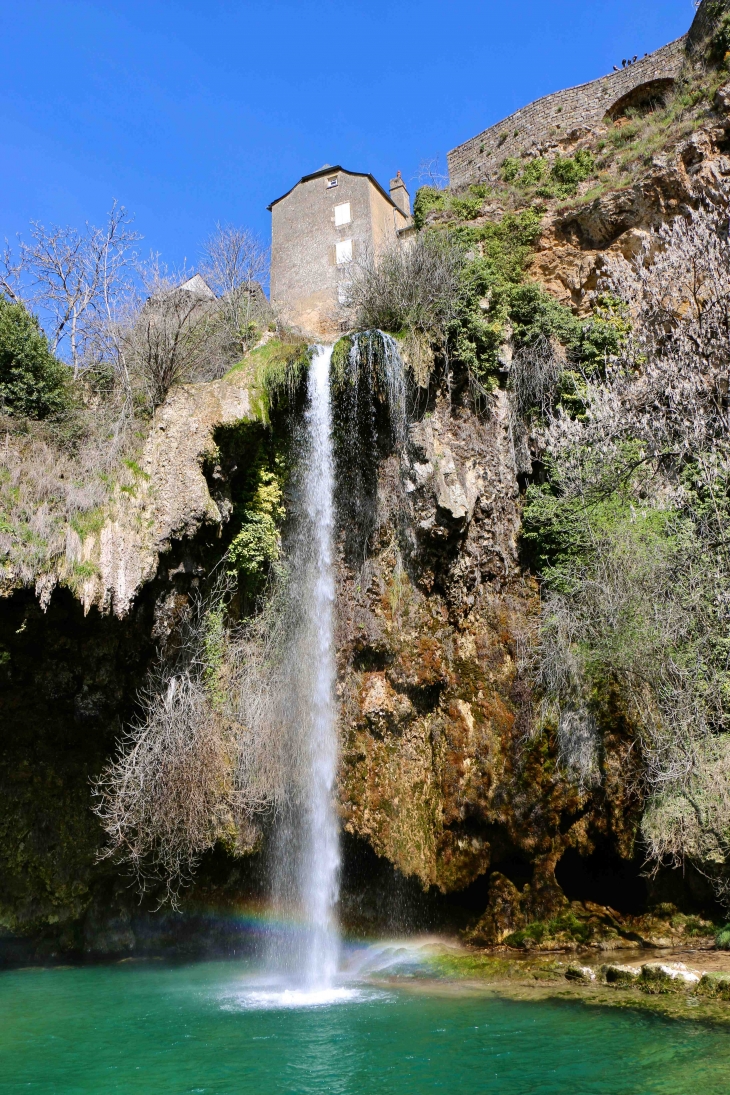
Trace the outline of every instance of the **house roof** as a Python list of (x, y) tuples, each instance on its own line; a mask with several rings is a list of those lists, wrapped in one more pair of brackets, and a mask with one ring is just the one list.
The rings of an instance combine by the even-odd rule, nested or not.
[(203, 299), (216, 300), (216, 295), (201, 274), (197, 273), (177, 287), (178, 290), (188, 292)]
[(289, 195), (299, 185), (310, 180), (327, 175), (331, 175), (337, 172), (342, 172), (351, 176), (364, 177), (368, 179), (388, 202), (405, 218), (408, 219), (406, 215), (378, 182), (371, 173), (349, 171), (340, 165), (326, 166), (313, 173), (304, 176), (289, 190), (270, 204), (267, 208), (270, 212), (273, 207)]

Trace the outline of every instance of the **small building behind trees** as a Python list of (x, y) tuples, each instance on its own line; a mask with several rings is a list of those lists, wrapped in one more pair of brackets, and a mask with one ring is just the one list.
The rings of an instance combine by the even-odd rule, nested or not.
[(409, 194), (399, 171), (387, 193), (371, 174), (346, 170), (340, 166), (326, 165), (318, 171), (303, 177), (294, 187), (268, 207), (272, 214), (271, 301), (283, 322), (310, 336), (325, 337), (338, 333), (340, 308), (346, 298), (352, 266), (402, 243), (413, 230)]

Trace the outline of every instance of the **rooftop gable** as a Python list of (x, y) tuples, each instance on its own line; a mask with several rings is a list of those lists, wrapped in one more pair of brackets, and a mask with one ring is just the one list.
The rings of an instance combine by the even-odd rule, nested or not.
[(268, 211), (272, 211), (274, 206), (283, 200), (300, 185), (311, 180), (340, 172), (350, 176), (367, 178), (371, 183), (388, 202), (401, 216), (406, 217), (403, 212), (379, 183), (371, 173), (349, 171), (340, 165), (326, 166), (313, 173), (304, 176), (284, 194), (275, 200), (267, 207)]
[(197, 273), (177, 287), (177, 291), (182, 291), (190, 293), (202, 299), (216, 300), (216, 295), (201, 274)]

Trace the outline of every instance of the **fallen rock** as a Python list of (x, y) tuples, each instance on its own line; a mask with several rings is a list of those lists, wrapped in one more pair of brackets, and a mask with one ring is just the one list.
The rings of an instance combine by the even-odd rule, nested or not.
[(565, 976), (567, 980), (574, 982), (592, 982), (596, 981), (596, 973), (590, 966), (570, 965), (566, 971)]
[(723, 1000), (730, 1001), (730, 974), (719, 972), (703, 973), (697, 988), (698, 994), (712, 997)]
[(607, 983), (620, 985), (631, 984), (635, 983), (639, 978), (642, 970), (638, 967), (621, 964), (607, 964), (601, 967), (601, 972)]
[(701, 974), (688, 968), (684, 963), (648, 963), (641, 966), (641, 979), (643, 983), (668, 986), (673, 983), (682, 984), (698, 984), (701, 979)]

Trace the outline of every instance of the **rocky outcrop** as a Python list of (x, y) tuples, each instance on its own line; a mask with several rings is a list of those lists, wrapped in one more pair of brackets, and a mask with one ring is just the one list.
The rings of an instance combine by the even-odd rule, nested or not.
[(630, 260), (640, 252), (649, 234), (672, 218), (697, 207), (700, 202), (715, 195), (730, 182), (730, 119), (724, 116), (730, 112), (730, 84), (720, 89), (716, 101), (723, 114), (716, 125), (699, 130), (670, 153), (654, 156), (649, 167), (639, 180), (622, 189), (613, 189), (589, 202), (556, 211), (546, 218), (530, 272), (557, 298), (581, 312), (587, 312), (594, 302), (600, 277), (611, 262)]
[[(430, 414), (411, 428), (407, 458), (399, 474), (392, 457), (381, 469), (378, 518), (370, 557), (357, 573), (341, 561), (338, 593), (342, 756), (339, 797), (346, 831), (366, 841), (403, 874), (446, 894), (460, 892), (489, 875), (486, 916), (492, 941), (563, 907), (565, 900), (554, 871), (567, 847), (590, 853), (598, 832), (609, 832), (632, 854), (631, 810), (625, 810), (625, 787), (607, 776), (602, 793), (593, 801), (556, 770), (554, 752), (529, 738), (529, 696), (518, 670), (519, 657), (539, 606), (537, 585), (521, 571), (518, 549), (520, 498), (508, 396), (498, 391), (489, 414), (480, 418), (464, 407), (439, 398)], [(614, 798), (615, 811), (604, 799)]]
[[(215, 429), (253, 418), (248, 390), (237, 372), (219, 381), (175, 388), (155, 414), (145, 446), (134, 474), (134, 486), (115, 493), (111, 513), (99, 532), (90, 534), (77, 546), (78, 562), (94, 561), (94, 573), (82, 583), (78, 596), (87, 614), (93, 607), (121, 618), (128, 614), (143, 587), (155, 577), (161, 556), (170, 550), (173, 541), (190, 541), (203, 528), (220, 531), (227, 516), (212, 499), (202, 465), (216, 455)], [(43, 575), (36, 590), (42, 607), (48, 606), (56, 581), (54, 575)]]

